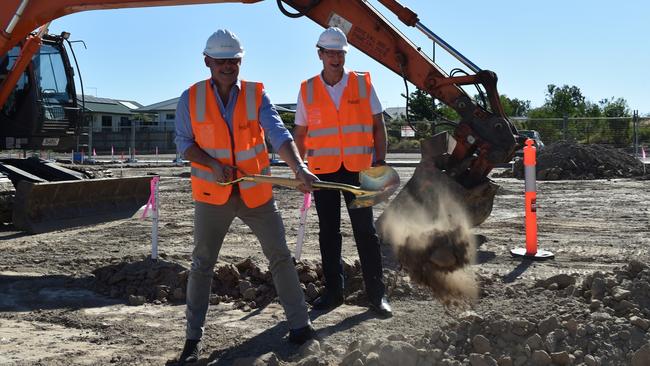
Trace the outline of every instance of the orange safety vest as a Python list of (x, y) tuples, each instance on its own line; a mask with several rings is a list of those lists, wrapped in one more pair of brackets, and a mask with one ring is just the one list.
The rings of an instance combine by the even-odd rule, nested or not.
[[(258, 120), (258, 113), (262, 98), (263, 83), (241, 81), (241, 86), (234, 110), (232, 134), (221, 114), (209, 79), (194, 84), (189, 90), (189, 105), (191, 124), (196, 144), (209, 155), (223, 164), (237, 167), (237, 178), (247, 174), (261, 174), (270, 175), (270, 164), (263, 131)], [(226, 203), (232, 191), (232, 186), (221, 186), (215, 182), (211, 169), (207, 166), (191, 162), (191, 177), (193, 198), (197, 201), (218, 205)], [(267, 183), (239, 182), (240, 196), (247, 207), (252, 208), (266, 204), (272, 197), (272, 185)]]
[(371, 82), (369, 73), (350, 72), (347, 84), (343, 92), (338, 111), (319, 75), (302, 82), (301, 87), (301, 96), (306, 110), (307, 126), (307, 136), (305, 140), (309, 169), (318, 174), (330, 173), (338, 171), (342, 164), (349, 171), (357, 172), (367, 169), (371, 166), (374, 145), (373, 128), (373, 119), (370, 103)]

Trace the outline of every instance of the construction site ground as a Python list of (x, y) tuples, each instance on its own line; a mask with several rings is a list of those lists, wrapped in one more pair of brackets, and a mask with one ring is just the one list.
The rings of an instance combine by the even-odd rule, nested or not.
[[(366, 365), (484, 364), (517, 365), (529, 364), (644, 365), (650, 360), (649, 305), (647, 279), (650, 256), (650, 187), (648, 180), (632, 178), (539, 181), (537, 187), (539, 248), (553, 252), (554, 260), (534, 261), (511, 257), (509, 250), (525, 246), (524, 207), (524, 183), (521, 179), (497, 177), (504, 169), (494, 169), (493, 179), (500, 187), (491, 217), (473, 231), (483, 239), (476, 249), (476, 263), (469, 268), (475, 275), (480, 289), (478, 300), (465, 306), (445, 307), (425, 288), (412, 285), (390, 258), (391, 250), (386, 248), (386, 276), (395, 317), (380, 320), (361, 301), (351, 300), (329, 313), (310, 312), (319, 340), (301, 347), (289, 344), (283, 310), (275, 298), (258, 307), (243, 306), (235, 295), (215, 298), (207, 316), (202, 364), (227, 365), (235, 364)], [(185, 332), (183, 290), (157, 287), (172, 293), (151, 297), (137, 285), (145, 283), (150, 264), (152, 220), (136, 218), (30, 236), (3, 226), (0, 236), (0, 365), (21, 365), (159, 365), (174, 362), (183, 345)], [(160, 202), (159, 245), (160, 261), (181, 276), (189, 267), (192, 248), (193, 212), (188, 166), (142, 164), (138, 166), (107, 166), (114, 176), (160, 175)], [(235, 220), (221, 250), (220, 263), (240, 264), (248, 258), (263, 272), (268, 269), (256, 237), (239, 220)], [(295, 249), (302, 193), (275, 187), (275, 196), (285, 222), (289, 247)], [(319, 260), (317, 215), (313, 206), (308, 215), (302, 258), (315, 269)], [(357, 255), (349, 221), (343, 213), (343, 255), (353, 268)], [(404, 185), (412, 174), (414, 167), (396, 167)], [(136, 270), (116, 279), (114, 273), (129, 264)], [(290, 176), (287, 167), (273, 167), (273, 175)], [(386, 203), (375, 207), (375, 216), (381, 215)], [(599, 296), (596, 290), (598, 279), (605, 281)]]

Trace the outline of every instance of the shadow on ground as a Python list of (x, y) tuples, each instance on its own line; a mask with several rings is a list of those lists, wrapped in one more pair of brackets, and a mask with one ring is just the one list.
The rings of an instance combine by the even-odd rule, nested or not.
[(30, 311), (40, 309), (87, 308), (100, 307), (120, 303), (120, 301), (103, 296), (89, 289), (93, 281), (92, 277), (80, 278), (74, 278), (62, 275), (33, 276), (17, 275), (6, 275), (0, 275), (0, 312)]

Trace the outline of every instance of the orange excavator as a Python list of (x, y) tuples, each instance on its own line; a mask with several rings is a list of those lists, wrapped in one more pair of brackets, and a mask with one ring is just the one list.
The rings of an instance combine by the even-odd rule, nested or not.
[[(510, 161), (521, 141), (516, 129), (504, 113), (497, 90), (497, 78), (495, 73), (481, 69), (421, 23), (417, 14), (394, 0), (377, 0), (385, 7), (397, 16), (406, 26), (415, 27), (465, 65), (470, 72), (450, 75), (445, 72), (365, 0), (276, 0), (281, 13), (291, 17), (306, 16), (322, 27), (337, 26), (346, 33), (349, 43), (409, 82), (455, 110), (461, 119), (453, 124), (453, 132), (442, 132), (421, 142), (422, 159), (413, 176), (391, 205), (400, 205), (401, 197), (407, 195), (424, 205), (436, 206), (441, 194), (450, 195), (465, 207), (474, 226), (482, 223), (491, 213), (496, 187), (487, 177), (496, 164)], [(52, 20), (72, 13), (89, 10), (213, 3), (255, 3), (263, 0), (66, 0), (48, 1), (3, 0), (0, 6), (0, 104), (3, 118), (10, 113), (20, 114), (19, 101), (26, 105), (19, 120), (1, 121), (0, 134), (8, 141), (21, 141), (30, 148), (53, 147), (57, 144), (65, 145), (66, 137), (79, 128), (73, 117), (79, 110), (74, 97), (74, 83), (70, 77), (73, 71), (61, 46), (65, 37), (48, 35), (47, 26)], [(51, 87), (32, 75), (38, 71), (37, 61), (43, 62), (44, 56), (50, 60), (55, 56), (65, 68), (60, 80), (66, 86)], [(469, 96), (462, 87), (470, 85), (484, 90), (486, 95), (478, 102)], [(69, 117), (64, 125), (53, 128), (52, 110)], [(100, 189), (110, 197), (110, 182)], [(426, 207), (435, 217), (438, 208)], [(39, 190), (33, 187), (27, 196), (34, 195)], [(85, 202), (91, 207), (93, 198), (86, 198)], [(87, 189), (83, 193), (91, 196), (93, 189)], [(45, 193), (52, 192), (55, 188), (43, 188)], [(147, 185), (146, 181), (138, 181), (132, 184)], [(61, 182), (43, 183), (61, 186)], [(61, 199), (69, 198), (62, 194)]]

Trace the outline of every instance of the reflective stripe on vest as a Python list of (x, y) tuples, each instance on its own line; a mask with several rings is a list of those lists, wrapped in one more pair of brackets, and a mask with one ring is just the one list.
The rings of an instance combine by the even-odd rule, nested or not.
[(307, 137), (305, 142), (310, 170), (316, 173), (329, 173), (337, 171), (343, 165), (348, 171), (361, 171), (370, 167), (374, 145), (373, 126), (373, 118), (370, 106), (369, 91), (371, 87), (369, 74), (350, 72), (348, 76), (348, 81), (341, 97), (339, 108), (337, 109), (320, 76), (313, 77), (303, 82), (301, 86), (302, 99), (305, 103), (305, 107), (307, 123)]
[(307, 154), (308, 156), (309, 157), (314, 156), (318, 157), (319, 156), (337, 156), (341, 153), (339, 148), (322, 148), (320, 149), (312, 150), (308, 150)]
[(342, 129), (343, 133), (363, 132), (367, 132), (372, 133), (374, 127), (366, 125), (358, 124), (357, 124), (355, 125), (351, 125), (343, 126)]
[(191, 169), (191, 175), (198, 178), (205, 180), (210, 181), (214, 180), (214, 177), (211, 171), (207, 171), (194, 166), (192, 166)]
[(256, 102), (256, 91), (257, 83), (249, 82), (245, 83), (246, 87), (246, 109), (248, 120), (257, 120), (257, 114), (259, 107)]
[(206, 86), (207, 82), (201, 82), (196, 85), (196, 103), (195, 108), (196, 118), (196, 122), (200, 123), (205, 122), (206, 100)]
[(214, 149), (204, 148), (203, 150), (211, 157), (217, 159), (228, 159), (230, 156), (230, 150), (228, 149)]
[(333, 127), (329, 128), (326, 128), (317, 130), (309, 131), (308, 133), (308, 137), (318, 137), (338, 134), (339, 130), (338, 127)]
[(235, 154), (235, 158), (237, 162), (240, 162), (251, 159), (255, 157), (261, 152), (265, 151), (265, 145), (263, 144), (259, 144), (257, 145), (252, 147), (246, 150), (240, 151)]
[(307, 104), (311, 104), (313, 103), (314, 93), (314, 89), (313, 91), (314, 85), (314, 81), (318, 76), (314, 77), (311, 77), (313, 78), (307, 80), (307, 92), (306, 102)]
[[(258, 113), (262, 98), (263, 87), (261, 83), (241, 81), (241, 89), (234, 108), (232, 133), (221, 114), (209, 80), (197, 83), (190, 88), (190, 117), (196, 144), (210, 156), (225, 165), (237, 166), (237, 177), (247, 174), (261, 174), (270, 175), (270, 164), (264, 138), (264, 134), (258, 120)], [(211, 168), (193, 162), (191, 172), (193, 196), (195, 200), (217, 205), (226, 203), (232, 191), (232, 186), (221, 186), (216, 183)], [(269, 183), (239, 182), (240, 196), (248, 208), (258, 207), (272, 199), (272, 187)]]
[(344, 154), (349, 155), (370, 154), (372, 154), (373, 150), (373, 149), (368, 147), (362, 146), (355, 146), (353, 147), (348, 147), (344, 148)]
[(366, 98), (367, 96), (367, 90), (365, 80), (365, 73), (355, 72), (357, 76), (358, 85), (359, 93), (360, 98)]

